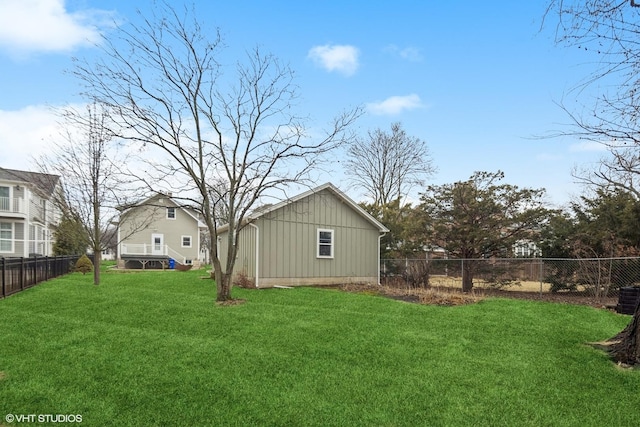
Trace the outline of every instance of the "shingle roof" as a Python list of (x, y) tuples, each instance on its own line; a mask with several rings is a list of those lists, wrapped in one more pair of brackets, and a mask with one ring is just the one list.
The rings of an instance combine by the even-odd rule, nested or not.
[(56, 175), (9, 169), (0, 167), (0, 179), (14, 181), (32, 185), (44, 192), (46, 196), (51, 196), (60, 180), (60, 176)]

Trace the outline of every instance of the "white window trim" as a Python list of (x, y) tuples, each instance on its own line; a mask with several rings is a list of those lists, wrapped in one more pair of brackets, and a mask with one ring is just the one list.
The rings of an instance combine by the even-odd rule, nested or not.
[[(191, 235), (182, 235), (181, 238), (181, 247), (185, 248), (189, 248), (193, 247), (193, 239)], [(188, 246), (184, 245), (184, 238), (188, 236), (190, 244)]]
[[(318, 228), (316, 235), (316, 252), (317, 258), (324, 259), (333, 259), (335, 251), (335, 233), (333, 229), (326, 229)], [(327, 232), (331, 234), (331, 244), (330, 242), (331, 255), (329, 256), (320, 254), (320, 245), (321, 247), (320, 236), (321, 232)], [(326, 243), (322, 243), (322, 245), (327, 245)]]
[(15, 191), (14, 186), (9, 186), (2, 184), (4, 185), (0, 185), (0, 187), (5, 188), (7, 188), (9, 191), (7, 199), (7, 203), (6, 210), (10, 212), (15, 210), (17, 211), (18, 206), (14, 206)]
[[(177, 217), (177, 208), (175, 207), (167, 207), (166, 210), (166, 219), (171, 220), (175, 220)], [(174, 215), (175, 216), (171, 217), (169, 215), (169, 210), (172, 209), (173, 209)]]
[(11, 226), (11, 236), (10, 243), (11, 247), (9, 251), (6, 251), (0, 250), (0, 253), (11, 253), (15, 252), (15, 224), (11, 222), (3, 222), (3, 223), (12, 225)]

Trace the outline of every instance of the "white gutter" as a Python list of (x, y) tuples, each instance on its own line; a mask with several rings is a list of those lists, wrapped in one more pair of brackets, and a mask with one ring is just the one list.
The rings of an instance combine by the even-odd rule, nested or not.
[(379, 235), (377, 256), (378, 260), (377, 265), (377, 277), (378, 285), (381, 286), (380, 273), (380, 262), (381, 260), (380, 253), (381, 239), (387, 234), (385, 233), (381, 233), (383, 234)]
[(255, 225), (256, 224), (250, 222), (248, 225), (249, 225), (254, 228), (255, 228), (256, 232), (255, 253), (255, 287), (259, 289), (259, 227)]

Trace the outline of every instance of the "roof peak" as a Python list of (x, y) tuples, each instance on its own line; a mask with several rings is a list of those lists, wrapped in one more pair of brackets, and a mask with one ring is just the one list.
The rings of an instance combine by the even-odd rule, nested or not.
[(22, 182), (31, 184), (49, 195), (53, 194), (54, 189), (60, 180), (60, 176), (52, 174), (12, 169), (0, 167), (0, 179)]
[(375, 218), (360, 206), (331, 182), (328, 182), (310, 189), (295, 196), (286, 199), (278, 203), (268, 206), (264, 205), (253, 211), (246, 219), (249, 221), (256, 219), (268, 213), (281, 208), (289, 204), (294, 203), (304, 198), (328, 189), (354, 209), (357, 212), (378, 228), (382, 232), (388, 232), (389, 230)]

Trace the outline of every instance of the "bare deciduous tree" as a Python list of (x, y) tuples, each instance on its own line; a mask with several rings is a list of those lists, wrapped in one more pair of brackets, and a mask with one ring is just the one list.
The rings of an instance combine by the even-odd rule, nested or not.
[[(54, 201), (60, 208), (64, 215), (82, 225), (89, 240), (90, 248), (94, 255), (94, 285), (100, 285), (100, 266), (102, 250), (106, 248), (106, 241), (105, 237), (117, 216), (117, 207), (127, 203), (130, 198), (140, 196), (133, 190), (131, 177), (123, 167), (125, 160), (112, 141), (113, 137), (110, 131), (110, 110), (103, 105), (94, 103), (86, 106), (84, 111), (69, 107), (61, 111), (64, 142), (54, 145), (48, 154), (42, 156), (37, 160), (40, 170), (49, 173), (55, 173), (63, 177), (64, 182), (63, 191), (57, 195)], [(139, 228), (146, 225), (141, 223)]]
[[(557, 42), (568, 47), (590, 51), (597, 60), (592, 63), (596, 65), (588, 74), (586, 79), (578, 86), (578, 91), (591, 85), (601, 91), (587, 114), (577, 114), (565, 108), (576, 127), (567, 134), (604, 144), (610, 155), (602, 159), (595, 170), (581, 170), (575, 175), (584, 182), (599, 189), (620, 188), (639, 198), (640, 193), (636, 183), (640, 174), (640, 135), (638, 123), (640, 116), (640, 44), (640, 10), (635, 0), (586, 0), (578, 1), (550, 0), (545, 18), (558, 17)], [(640, 305), (638, 305), (632, 320), (626, 328), (610, 340), (608, 350), (616, 361), (633, 365), (640, 364)]]
[[(578, 111), (568, 107), (564, 101), (560, 105), (569, 116), (572, 127), (559, 133), (603, 145), (608, 154), (601, 158), (595, 168), (587, 167), (576, 168), (572, 173), (579, 181), (592, 188), (622, 188), (640, 197), (640, 191), (636, 183), (640, 174), (640, 133), (638, 129), (638, 122), (640, 111), (640, 78), (637, 71), (640, 66), (640, 39), (636, 36), (640, 31), (640, 10), (634, 1), (606, 0), (568, 1), (564, 0), (551, 0), (544, 19), (553, 20), (557, 17), (556, 42), (568, 48), (583, 51), (588, 57), (588, 70), (584, 79), (570, 92), (580, 103), (589, 102)], [(589, 88), (596, 92), (595, 99), (580, 100), (580, 96)]]
[[(196, 205), (208, 230), (211, 259), (217, 286), (217, 300), (221, 302), (231, 299), (231, 278), (236, 257), (239, 231), (246, 225), (245, 217), (264, 196), (283, 189), (290, 183), (304, 183), (323, 155), (350, 139), (349, 126), (360, 114), (359, 108), (343, 113), (333, 121), (323, 137), (316, 139), (308, 137), (305, 121), (295, 113), (296, 90), (293, 71), (272, 55), (265, 55), (257, 48), (248, 53), (246, 59), (235, 66), (235, 77), (228, 78), (217, 58), (222, 52), (222, 42), (218, 31), (207, 33), (198, 20), (194, 9), (177, 10), (165, 3), (156, 8), (153, 15), (143, 19), (141, 26), (120, 27), (113, 38), (101, 45), (103, 56), (97, 63), (77, 61), (74, 73), (86, 86), (86, 95), (113, 108), (118, 124), (112, 129), (119, 138), (138, 143), (147, 159), (157, 156), (162, 158), (147, 162), (147, 169), (153, 176), (148, 185), (157, 190), (162, 184), (170, 188), (185, 205)], [(224, 266), (217, 251), (218, 225), (227, 223), (229, 243)]]
[(391, 128), (391, 134), (378, 128), (373, 131), (369, 131), (367, 139), (361, 138), (356, 139), (348, 148), (348, 158), (345, 164), (347, 174), (355, 185), (363, 190), (366, 196), (372, 198), (374, 206), (383, 206), (407, 196), (413, 186), (423, 186), (425, 179), (432, 175), (435, 171), (425, 142), (417, 137), (413, 137), (407, 134), (400, 123), (392, 123)]

